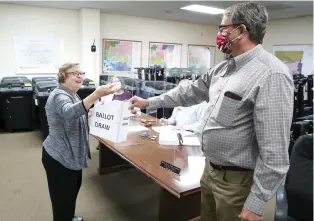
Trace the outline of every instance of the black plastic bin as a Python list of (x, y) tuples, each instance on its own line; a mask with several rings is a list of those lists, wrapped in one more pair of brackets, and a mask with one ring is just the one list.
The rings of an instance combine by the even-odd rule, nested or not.
[(108, 84), (108, 79), (109, 81), (108, 77), (109, 79), (109, 75), (100, 75), (99, 81), (100, 79), (99, 84), (100, 85), (104, 85)]
[(47, 100), (50, 94), (58, 85), (59, 84), (55, 81), (43, 81), (45, 82), (40, 82), (36, 83), (35, 91), (35, 95), (36, 103), (38, 107), (38, 114), (39, 124), (42, 132), (43, 138), (44, 139), (48, 136), (49, 130), (46, 114), (45, 107)]
[(88, 96), (95, 91), (95, 85), (94, 81), (91, 80), (87, 78), (85, 78), (83, 82), (83, 85), (82, 86), (77, 93), (82, 100)]
[(0, 111), (1, 125), (4, 130), (8, 132), (11, 132), (15, 130), (33, 130), (32, 111), (32, 98), (33, 94), (32, 81), (25, 77), (6, 77), (1, 80), (0, 87)]
[(34, 77), (32, 78), (33, 88), (34, 95), (33, 108), (33, 121), (34, 119), (36, 129), (41, 127), (40, 124), (39, 115), (39, 111), (38, 106), (35, 101), (36, 93), (36, 84), (40, 82), (50, 82), (52, 81), (56, 83), (57, 81), (56, 77), (53, 77), (42, 76), (38, 77)]
[(56, 82), (57, 81), (56, 77), (33, 77), (32, 80), (33, 85), (34, 85), (39, 82), (50, 81), (55, 81)]
[[(144, 81), (142, 84), (141, 91), (139, 95), (141, 97), (146, 99), (149, 97), (154, 96), (158, 96), (176, 87), (176, 84), (171, 83), (163, 81)], [(173, 110), (173, 108), (158, 108), (157, 111), (157, 117), (158, 119), (163, 118), (167, 118), (171, 117)]]
[(23, 76), (11, 76), (9, 77), (3, 77), (1, 80), (1, 82), (9, 80), (17, 80), (15, 79), (24, 80), (29, 80), (27, 77)]

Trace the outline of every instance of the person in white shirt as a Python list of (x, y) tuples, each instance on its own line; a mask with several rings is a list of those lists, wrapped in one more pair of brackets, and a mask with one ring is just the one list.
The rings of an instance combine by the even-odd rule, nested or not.
[[(160, 123), (166, 125), (171, 125), (175, 126), (176, 129), (181, 130), (185, 130), (195, 132), (197, 132), (200, 128), (201, 119), (206, 106), (207, 102), (203, 102), (201, 103), (193, 106), (187, 107), (175, 107), (171, 116), (169, 119), (162, 118), (160, 119)], [(189, 80), (185, 79), (179, 82), (180, 85), (188, 84), (193, 83)]]

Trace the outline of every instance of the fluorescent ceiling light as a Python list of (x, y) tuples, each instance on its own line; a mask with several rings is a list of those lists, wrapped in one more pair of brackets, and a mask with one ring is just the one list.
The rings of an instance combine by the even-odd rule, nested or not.
[(211, 7), (199, 5), (193, 4), (195, 5), (191, 5), (180, 8), (180, 9), (185, 10), (193, 11), (202, 13), (213, 14), (223, 14), (225, 10), (223, 9)]

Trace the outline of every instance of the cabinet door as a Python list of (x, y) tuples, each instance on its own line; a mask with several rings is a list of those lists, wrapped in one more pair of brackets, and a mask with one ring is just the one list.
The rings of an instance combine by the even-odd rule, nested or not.
[(10, 96), (5, 99), (4, 115), (6, 123), (6, 127), (10, 130), (19, 129), (31, 129), (32, 127), (32, 97), (30, 96)]

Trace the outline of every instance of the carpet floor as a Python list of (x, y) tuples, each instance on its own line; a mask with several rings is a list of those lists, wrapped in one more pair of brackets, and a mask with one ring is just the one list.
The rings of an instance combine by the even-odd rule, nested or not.
[[(28, 132), (0, 133), (0, 221), (52, 221), (51, 202), (50, 204), (47, 182), (45, 172), (41, 162), (42, 144), (42, 139), (40, 131)], [(158, 203), (158, 196), (159, 186), (150, 179), (135, 169), (125, 171), (108, 175), (99, 176), (97, 172), (98, 160), (98, 152), (96, 149), (97, 141), (91, 137), (91, 150), (92, 158), (89, 168), (83, 170), (83, 180), (81, 189), (78, 197), (76, 210), (77, 214), (83, 216), (86, 221), (157, 221)], [(269, 221), (273, 221), (274, 211), (274, 199), (269, 201), (265, 215), (264, 220)]]

